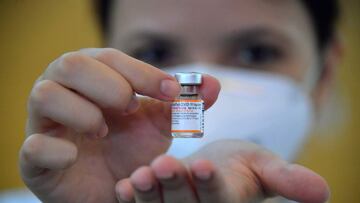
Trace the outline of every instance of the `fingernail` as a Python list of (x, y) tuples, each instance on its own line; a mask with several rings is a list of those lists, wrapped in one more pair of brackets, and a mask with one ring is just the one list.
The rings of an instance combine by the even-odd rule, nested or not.
[(167, 180), (174, 179), (175, 177), (175, 173), (174, 173), (171, 171), (166, 171), (164, 172), (160, 173), (162, 174), (158, 174), (158, 178), (163, 180)]
[(133, 96), (126, 109), (124, 113), (126, 115), (132, 114), (132, 113), (136, 112), (140, 105), (140, 103), (137, 97), (135, 96), (137, 95), (133, 95)]
[(108, 126), (104, 123), (101, 128), (98, 134), (97, 133), (97, 137), (102, 138), (106, 136), (108, 132)]
[(205, 181), (210, 180), (211, 176), (212, 176), (212, 172), (208, 170), (201, 170), (199, 171), (195, 171), (195, 175), (197, 179), (198, 178), (200, 180), (201, 180)]
[(147, 192), (151, 190), (153, 186), (150, 182), (146, 182), (141, 184), (136, 184), (134, 185), (136, 189), (142, 192)]
[(164, 79), (166, 80), (161, 81), (160, 89), (162, 93), (166, 96), (170, 98), (175, 98), (180, 92), (180, 88), (179, 84), (175, 81), (168, 79)]
[(132, 200), (132, 197), (129, 196), (124, 193), (120, 192), (119, 192), (117, 196), (118, 196), (119, 201), (124, 202), (132, 202), (133, 198)]

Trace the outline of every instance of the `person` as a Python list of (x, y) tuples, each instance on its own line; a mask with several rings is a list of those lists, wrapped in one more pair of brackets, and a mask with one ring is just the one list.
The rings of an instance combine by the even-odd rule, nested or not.
[[(319, 1), (302, 0), (282, 1), (240, 0), (180, 1), (168, 0), (136, 1), (125, 0), (121, 1), (100, 1), (107, 46), (114, 48), (87, 48), (64, 54), (49, 64), (32, 89), (28, 103), (27, 137), (20, 151), (20, 166), (22, 178), (30, 190), (43, 202), (73, 202), (200, 203), (216, 203), (259, 202), (276, 195), (299, 202), (318, 203), (327, 201), (330, 193), (328, 185), (322, 177), (305, 167), (287, 162), (293, 159), (313, 120), (314, 115), (320, 108), (325, 99), (341, 54), (341, 44), (336, 36), (337, 5), (335, 0)], [(170, 135), (170, 102), (180, 93), (180, 87), (171, 73), (179, 70), (203, 72), (203, 82), (200, 88), (200, 93), (209, 112), (205, 119), (205, 137), (201, 139), (173, 140)]]

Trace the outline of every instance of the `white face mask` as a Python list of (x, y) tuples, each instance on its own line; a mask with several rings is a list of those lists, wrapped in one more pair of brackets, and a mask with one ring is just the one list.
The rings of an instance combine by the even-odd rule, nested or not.
[(177, 72), (186, 72), (194, 71), (208, 74), (214, 76), (220, 81), (222, 88), (217, 101), (210, 109), (205, 112), (205, 124), (204, 137), (200, 139), (174, 139), (170, 148), (168, 154), (181, 158), (187, 156), (196, 151), (201, 147), (211, 142), (222, 139), (239, 139), (251, 141), (267, 148), (281, 157), (287, 160), (292, 160), (301, 146), (311, 126), (312, 120), (312, 105), (307, 93), (304, 92), (299, 85), (289, 78), (274, 74), (221, 66), (204, 64), (192, 64), (163, 69), (168, 73), (173, 74)]

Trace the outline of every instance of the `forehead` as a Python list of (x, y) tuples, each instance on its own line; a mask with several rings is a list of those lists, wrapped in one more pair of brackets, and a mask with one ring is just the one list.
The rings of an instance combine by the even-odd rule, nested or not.
[(114, 19), (115, 26), (123, 32), (144, 29), (168, 32), (175, 34), (180, 34), (184, 31), (200, 32), (209, 34), (225, 32), (242, 29), (246, 29), (254, 27), (268, 27), (274, 29), (284, 30), (295, 34), (300, 30), (305, 31), (310, 31), (309, 21), (308, 17), (299, 0), (194, 0), (145, 0), (122, 0), (116, 2), (113, 8)]

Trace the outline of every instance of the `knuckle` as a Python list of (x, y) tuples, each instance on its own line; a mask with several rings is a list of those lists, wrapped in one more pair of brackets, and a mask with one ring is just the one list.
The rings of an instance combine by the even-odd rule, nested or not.
[(65, 65), (74, 66), (76, 66), (83, 63), (86, 60), (86, 56), (83, 54), (79, 52), (70, 52), (63, 54), (60, 58), (61, 63)]
[(29, 102), (30, 106), (38, 110), (45, 106), (49, 101), (50, 103), (52, 92), (54, 91), (56, 84), (53, 82), (49, 80), (44, 80), (39, 82), (33, 87), (30, 97)]
[(59, 64), (54, 71), (57, 76), (58, 74), (61, 78), (68, 79), (66, 78), (76, 77), (81, 70), (83, 66), (83, 64), (86, 64), (88, 59), (86, 56), (80, 53), (76, 52), (70, 52), (72, 53), (67, 53), (63, 55), (59, 58)]
[(25, 159), (29, 161), (33, 161), (35, 158), (40, 156), (42, 152), (42, 147), (44, 144), (44, 142), (41, 136), (36, 134), (29, 136), (25, 141), (22, 147), (21, 153)]
[(112, 59), (113, 58), (118, 58), (122, 53), (122, 52), (116, 49), (112, 48), (104, 48), (97, 54), (96, 58), (100, 59), (101, 60), (108, 61)]

